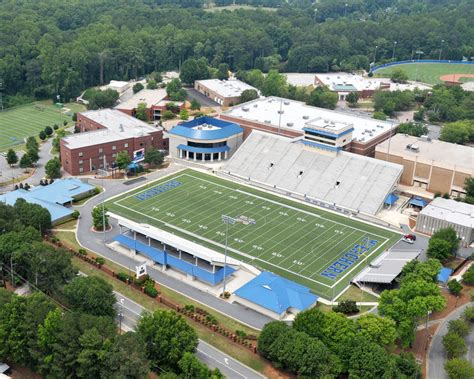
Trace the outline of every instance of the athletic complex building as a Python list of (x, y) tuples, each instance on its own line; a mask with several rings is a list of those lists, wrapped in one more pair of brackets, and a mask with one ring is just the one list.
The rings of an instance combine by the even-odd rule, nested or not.
[(248, 137), (254, 129), (291, 138), (306, 137), (313, 140), (313, 145), (318, 144), (320, 148), (327, 150), (343, 150), (366, 156), (374, 156), (376, 145), (386, 140), (393, 135), (398, 124), (393, 121), (382, 121), (366, 117), (362, 117), (307, 105), (303, 102), (276, 97), (269, 97), (258, 99), (236, 106), (220, 114), (220, 119), (239, 124), (244, 130), (244, 139)]
[(246, 90), (254, 90), (258, 93), (259, 91), (254, 87), (242, 81), (234, 79), (229, 80), (209, 79), (204, 80), (199, 80), (195, 81), (194, 88), (199, 92), (220, 105), (226, 107), (239, 103), (242, 92)]

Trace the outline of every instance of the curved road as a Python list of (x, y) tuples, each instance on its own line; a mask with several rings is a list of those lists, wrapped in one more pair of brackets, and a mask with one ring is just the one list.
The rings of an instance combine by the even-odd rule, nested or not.
[[(99, 254), (113, 261), (126, 269), (135, 267), (140, 261), (125, 255), (120, 254), (108, 248), (104, 243), (110, 242), (114, 236), (118, 234), (118, 229), (114, 220), (110, 220), (113, 227), (111, 231), (104, 233), (95, 233), (91, 231), (92, 221), (91, 212), (94, 207), (102, 202), (103, 200), (144, 184), (150, 181), (167, 175), (180, 169), (182, 166), (174, 164), (167, 168), (150, 174), (145, 180), (137, 181), (132, 184), (126, 185), (124, 181), (106, 180), (103, 183), (105, 190), (101, 195), (93, 198), (81, 206), (75, 207), (81, 214), (77, 229), (77, 238), (79, 242), (83, 247)], [(244, 324), (257, 329), (262, 329), (265, 324), (273, 320), (268, 317), (237, 304), (229, 303), (220, 299), (213, 295), (202, 291), (166, 274), (152, 266), (147, 266), (147, 273), (161, 285), (172, 289), (180, 293), (221, 313), (237, 320)], [(94, 185), (102, 185), (102, 179), (90, 179), (89, 182)]]

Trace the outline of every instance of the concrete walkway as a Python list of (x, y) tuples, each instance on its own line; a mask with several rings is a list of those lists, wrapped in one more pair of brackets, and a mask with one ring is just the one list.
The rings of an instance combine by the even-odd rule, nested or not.
[[(145, 180), (126, 185), (121, 181), (103, 181), (105, 191), (84, 204), (74, 208), (81, 212), (76, 235), (81, 246), (102, 256), (124, 267), (124, 271), (134, 270), (135, 266), (145, 260), (139, 256), (135, 259), (129, 256), (115, 252), (106, 246), (119, 231), (115, 220), (111, 219), (112, 229), (105, 233), (97, 233), (91, 232), (92, 221), (91, 212), (96, 205), (109, 198), (179, 170), (182, 166), (174, 164), (165, 169), (159, 170), (148, 175)], [(161, 285), (167, 287), (215, 310), (253, 328), (260, 329), (272, 319), (257, 312), (237, 304), (229, 303), (213, 295), (200, 290), (164, 273), (156, 266), (148, 266), (147, 270), (149, 275)], [(89, 182), (93, 185), (102, 185), (102, 179), (90, 179)]]

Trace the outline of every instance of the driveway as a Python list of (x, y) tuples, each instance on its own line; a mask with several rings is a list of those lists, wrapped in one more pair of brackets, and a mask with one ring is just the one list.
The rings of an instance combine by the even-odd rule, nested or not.
[[(448, 333), (448, 322), (452, 320), (458, 319), (466, 307), (474, 305), (474, 303), (472, 302), (459, 307), (458, 309), (449, 314), (438, 328), (432, 339), (431, 343), (428, 350), (426, 368), (427, 366), (427, 378), (434, 379), (449, 379), (444, 369), (444, 365), (446, 356), (442, 342), (442, 337)], [(472, 365), (473, 361), (474, 329), (471, 325), (471, 331), (469, 335), (466, 339), (466, 343), (468, 347), (468, 351), (465, 357)]]
[[(226, 354), (200, 339), (195, 353), (198, 359), (207, 365), (210, 369), (218, 368), (227, 378), (256, 379), (265, 377), (251, 368), (236, 360), (226, 355)], [(117, 320), (124, 331), (134, 330), (141, 313), (146, 310), (142, 306), (136, 303), (132, 300), (117, 292), (115, 293), (117, 300), (116, 308), (118, 312)]]
[[(104, 181), (105, 192), (89, 201), (83, 205), (75, 208), (80, 211), (81, 217), (79, 220), (77, 231), (77, 238), (79, 242), (83, 247), (103, 256), (124, 267), (124, 272), (128, 269), (134, 270), (135, 266), (143, 261), (139, 256), (135, 259), (116, 252), (108, 248), (105, 244), (109, 242), (119, 233), (117, 225), (115, 220), (111, 219), (112, 230), (105, 233), (96, 233), (91, 231), (92, 221), (91, 212), (94, 206), (101, 203), (105, 197), (106, 199), (151, 181), (179, 170), (181, 166), (174, 164), (167, 168), (150, 174), (145, 181), (139, 181), (125, 186), (122, 181)], [(162, 272), (157, 266), (147, 266), (147, 273), (161, 285), (172, 289), (198, 302), (206, 305), (214, 310), (237, 320), (256, 329), (262, 329), (264, 325), (273, 320), (268, 317), (237, 304), (229, 303), (211, 294), (202, 291)], [(101, 179), (92, 179), (88, 181), (94, 185), (101, 185)]]
[(190, 100), (190, 101), (194, 99), (198, 101), (203, 107), (219, 107), (220, 105), (216, 102), (203, 95), (203, 94), (199, 92), (193, 88), (185, 88), (186, 91), (188, 96), (188, 100)]

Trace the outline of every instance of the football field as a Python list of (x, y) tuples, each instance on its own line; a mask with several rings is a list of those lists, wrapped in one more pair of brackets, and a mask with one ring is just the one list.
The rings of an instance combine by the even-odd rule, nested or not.
[(225, 242), (226, 226), (220, 218), (224, 213), (242, 221), (228, 227), (228, 237), (229, 255), (261, 269), (271, 271), (309, 287), (317, 294), (329, 299), (335, 296), (346, 287), (354, 276), (373, 259), (400, 239), (399, 234), (295, 201), (199, 172), (187, 169), (109, 200), (106, 204), (110, 212), (141, 223), (147, 223), (223, 253)]

